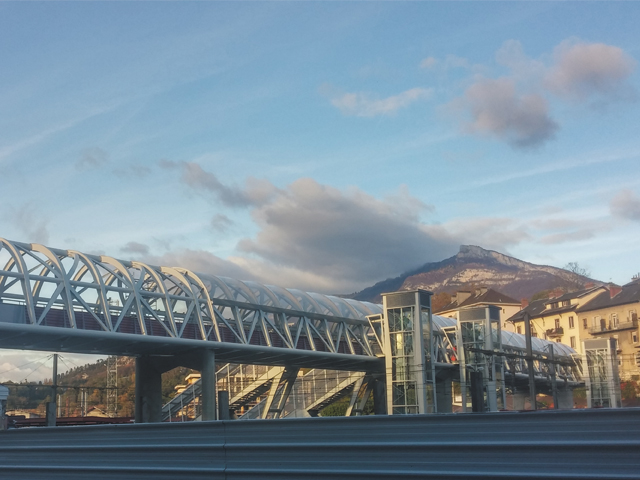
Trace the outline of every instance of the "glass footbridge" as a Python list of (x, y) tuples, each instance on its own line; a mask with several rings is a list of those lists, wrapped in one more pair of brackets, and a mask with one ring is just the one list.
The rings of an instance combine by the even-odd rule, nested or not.
[[(218, 390), (229, 392), (230, 407), (245, 414), (262, 404), (260, 409), (249, 414), (263, 418), (282, 417), (300, 410), (312, 415), (335, 399), (351, 394), (349, 413), (360, 414), (369, 395), (386, 401), (387, 413), (424, 413), (450, 410), (457, 394), (465, 398), (471, 372), (481, 372), (489, 411), (504, 405), (505, 392), (521, 390), (529, 378), (530, 363), (538, 388), (549, 390), (556, 380), (569, 389), (582, 384), (580, 360), (570, 347), (534, 338), (532, 358), (527, 356), (524, 336), (502, 330), (490, 308), (462, 313), (458, 319), (431, 315), (429, 291), (386, 293), (382, 305), (200, 273), (177, 267), (153, 266), (139, 262), (0, 239), (0, 348), (39, 350), (142, 357), (153, 360), (208, 351), (215, 354)], [(195, 386), (164, 409), (164, 415), (169, 419), (199, 397)], [(299, 400), (294, 408), (288, 398)]]

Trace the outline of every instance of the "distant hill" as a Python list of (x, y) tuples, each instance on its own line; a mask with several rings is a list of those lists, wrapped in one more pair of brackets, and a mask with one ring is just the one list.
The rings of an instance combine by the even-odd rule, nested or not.
[[(76, 417), (82, 415), (82, 389), (86, 392), (86, 403), (87, 409), (95, 408), (106, 412), (107, 408), (106, 382), (107, 376), (106, 360), (100, 359), (96, 363), (77, 366), (58, 376), (60, 414), (64, 417)], [(30, 412), (43, 416), (45, 412), (45, 403), (51, 400), (51, 379), (47, 379), (38, 387), (24, 383), (7, 382), (3, 384), (10, 387), (10, 395), (8, 399), (8, 410), (18, 410)], [(117, 415), (126, 417), (133, 416), (135, 409), (135, 359), (131, 357), (119, 357), (117, 369)], [(162, 379), (162, 385), (163, 403), (175, 396), (175, 386), (184, 382), (185, 376), (194, 371), (183, 367), (179, 367), (163, 374)]]
[(540, 291), (561, 288), (571, 290), (577, 289), (590, 282), (601, 285), (602, 282), (559, 268), (529, 263), (497, 252), (470, 245), (462, 245), (458, 254), (440, 262), (428, 263), (419, 268), (396, 277), (379, 282), (347, 297), (363, 301), (381, 303), (381, 294), (399, 290), (408, 290), (420, 288), (438, 293), (450, 293), (473, 286), (487, 286), (516, 299), (529, 298)]

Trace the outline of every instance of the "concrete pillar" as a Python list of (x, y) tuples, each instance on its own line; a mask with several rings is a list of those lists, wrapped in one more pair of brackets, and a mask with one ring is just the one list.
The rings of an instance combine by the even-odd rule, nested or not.
[(229, 397), (229, 391), (219, 391), (218, 394), (218, 409), (219, 407), (218, 418), (221, 420), (230, 420)]
[(45, 407), (45, 422), (47, 427), (55, 427), (57, 422), (56, 414), (57, 408), (56, 402), (46, 402)]
[(557, 408), (562, 409), (573, 409), (574, 407), (573, 390), (566, 388), (559, 388), (557, 392), (558, 404)]
[(436, 395), (437, 413), (452, 413), (452, 380), (449, 378), (442, 381), (436, 383)]
[(201, 373), (202, 397), (202, 421), (216, 420), (216, 387), (215, 364), (215, 356), (213, 352), (207, 350), (202, 353), (201, 362), (202, 362)]
[(4, 386), (0, 385), (0, 430), (5, 430), (7, 427), (7, 417), (6, 419), (7, 402), (9, 394), (9, 388)]
[(515, 391), (512, 396), (513, 406), (513, 410), (519, 411), (525, 409), (525, 401), (527, 396), (525, 392)]
[(380, 379), (375, 379), (373, 384), (372, 392), (373, 396), (374, 408), (374, 415), (387, 415), (386, 398), (387, 394), (384, 380)]
[(484, 400), (484, 392), (483, 377), (482, 372), (470, 372), (470, 386), (472, 405), (472, 412), (476, 413), (485, 411)]
[(148, 423), (161, 422), (162, 418), (162, 386), (161, 377), (162, 371), (156, 367), (150, 357), (140, 357), (136, 359), (136, 372), (135, 385), (136, 389), (135, 398), (135, 423)]

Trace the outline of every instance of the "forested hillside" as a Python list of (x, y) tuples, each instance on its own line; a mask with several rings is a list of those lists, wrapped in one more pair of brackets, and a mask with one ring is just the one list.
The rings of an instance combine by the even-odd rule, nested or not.
[[(103, 412), (107, 412), (107, 359), (100, 359), (96, 363), (75, 367), (58, 376), (58, 392), (61, 417), (80, 416), (95, 407)], [(37, 384), (7, 382), (3, 384), (10, 388), (10, 395), (8, 401), (8, 410), (21, 410), (44, 416), (46, 402), (51, 401), (51, 378)], [(135, 404), (135, 359), (128, 357), (119, 357), (117, 363), (117, 416), (126, 417), (134, 416)], [(184, 377), (193, 371), (181, 366), (164, 374), (162, 382), (163, 401), (169, 400), (175, 393), (175, 386), (184, 382)], [(83, 407), (82, 396), (86, 395), (86, 402)]]

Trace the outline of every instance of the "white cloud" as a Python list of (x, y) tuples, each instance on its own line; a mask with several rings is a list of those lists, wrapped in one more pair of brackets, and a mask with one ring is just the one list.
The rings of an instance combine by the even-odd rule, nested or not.
[(435, 66), (438, 62), (437, 58), (431, 57), (427, 57), (420, 62), (420, 67), (423, 68), (429, 69)]
[(330, 100), (332, 105), (338, 108), (344, 115), (364, 117), (372, 117), (382, 115), (391, 115), (417, 101), (424, 100), (430, 98), (433, 93), (433, 89), (417, 88), (413, 88), (396, 95), (381, 99), (366, 93), (346, 93), (338, 95), (332, 95)]
[(242, 280), (256, 280), (256, 275), (250, 272), (241, 265), (231, 260), (223, 259), (205, 250), (179, 249), (160, 256), (148, 256), (144, 257), (143, 262), (150, 264), (163, 266), (180, 267), (185, 268), (198, 273), (206, 273), (218, 276), (222, 276), (234, 278)]
[(563, 243), (573, 242), (590, 239), (594, 237), (595, 233), (594, 229), (588, 228), (584, 228), (566, 232), (557, 233), (546, 235), (538, 239), (538, 242), (544, 245), (553, 245)]

